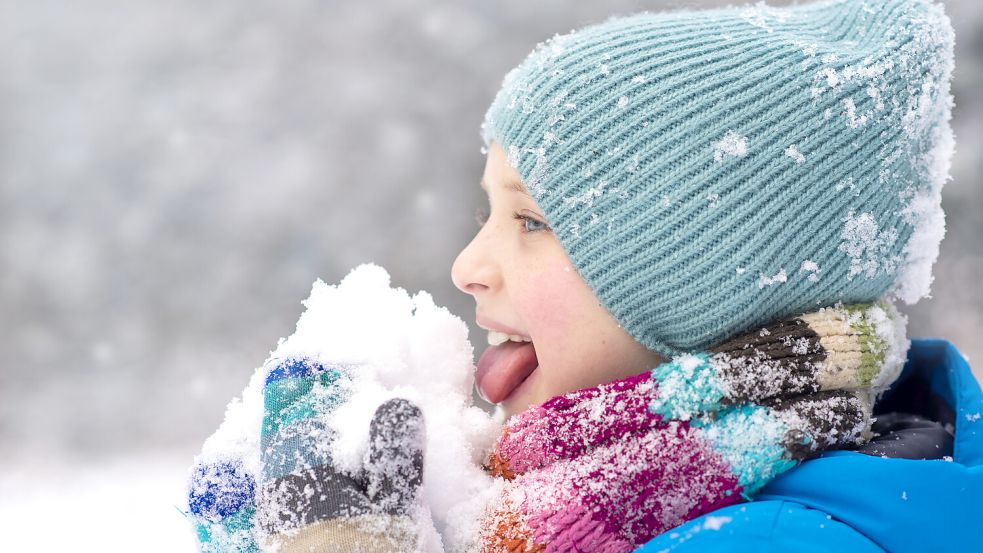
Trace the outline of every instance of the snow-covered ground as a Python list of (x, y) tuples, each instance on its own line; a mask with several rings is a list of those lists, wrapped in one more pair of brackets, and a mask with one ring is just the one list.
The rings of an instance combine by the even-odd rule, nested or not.
[(60, 462), (0, 465), (0, 550), (12, 552), (56, 552), (69, 551), (190, 553), (197, 550), (190, 525), (178, 509), (182, 502), (186, 471), (193, 458), (164, 453), (159, 455), (147, 454), (116, 458), (101, 462)]

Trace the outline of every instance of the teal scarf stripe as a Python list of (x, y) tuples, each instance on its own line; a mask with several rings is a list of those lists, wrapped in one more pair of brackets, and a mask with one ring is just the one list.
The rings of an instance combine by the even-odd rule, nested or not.
[(652, 372), (652, 377), (659, 385), (657, 398), (650, 403), (649, 411), (670, 419), (688, 420), (693, 413), (714, 411), (719, 408), (721, 399), (725, 397), (724, 384), (718, 377), (715, 369), (710, 363), (711, 354), (703, 352), (686, 356), (678, 356), (670, 362), (660, 364)]
[(731, 466), (731, 471), (738, 476), (743, 496), (750, 498), (765, 484), (778, 475), (795, 466), (797, 461), (787, 458), (783, 442), (789, 429), (785, 423), (770, 413), (769, 409), (759, 405), (743, 404), (719, 411), (714, 418), (698, 418), (691, 421), (692, 426), (702, 429), (704, 436)]

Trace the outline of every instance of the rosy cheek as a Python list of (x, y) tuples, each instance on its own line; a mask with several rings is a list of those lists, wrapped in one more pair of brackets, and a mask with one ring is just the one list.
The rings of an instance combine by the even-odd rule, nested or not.
[(548, 265), (529, 276), (523, 294), (523, 299), (520, 303), (519, 311), (539, 349), (556, 351), (565, 341), (569, 341), (578, 320), (578, 312), (582, 319), (584, 312), (580, 299), (585, 285), (573, 267), (569, 267), (569, 271), (563, 269), (570, 266), (562, 262)]

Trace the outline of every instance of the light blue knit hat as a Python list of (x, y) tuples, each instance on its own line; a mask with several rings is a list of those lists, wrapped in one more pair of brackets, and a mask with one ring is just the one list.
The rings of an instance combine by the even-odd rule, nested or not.
[(504, 80), (480, 127), (486, 149), (493, 140), (504, 148), (572, 262), (604, 306), (644, 346), (667, 355), (707, 348), (754, 326), (838, 302), (858, 303), (896, 297), (910, 304), (927, 295), (944, 226), (939, 193), (948, 176), (952, 148), (950, 79), (953, 67), (954, 32), (941, 6), (923, 0), (841, 0), (783, 7), (758, 5), (709, 10), (644, 13), (610, 19), (542, 42)]

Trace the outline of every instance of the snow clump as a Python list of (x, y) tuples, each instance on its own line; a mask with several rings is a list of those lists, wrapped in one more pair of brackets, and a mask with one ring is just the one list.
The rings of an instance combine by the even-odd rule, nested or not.
[(336, 287), (317, 279), (308, 298), (302, 302), (306, 309), (297, 323), (295, 332), (286, 339), (281, 338), (265, 364), (255, 370), (241, 398), (232, 399), (220, 428), (207, 439), (194, 465), (231, 464), (259, 483), (262, 478), (260, 439), (264, 410), (263, 389), (267, 374), (280, 360), (302, 358), (328, 365), (353, 367), (351, 397), (331, 413), (327, 424), (337, 435), (331, 446), (331, 457), (337, 469), (347, 471), (358, 468), (368, 448), (369, 425), (376, 408), (388, 399), (399, 397), (415, 403), (422, 410), (425, 423), (424, 472), (419, 497), (432, 518), (433, 527), (439, 535), (425, 549), (437, 551), (462, 551), (468, 549), (488, 501), (498, 492), (498, 484), (479, 466), (501, 429), (493, 417), (472, 403), (474, 357), (466, 324), (443, 307), (436, 306), (431, 295), (423, 290), (411, 297), (403, 288), (390, 288), (390, 274), (380, 266), (368, 263), (357, 266)]
[(723, 161), (724, 156), (744, 157), (747, 153), (747, 138), (739, 134), (733, 130), (728, 130), (722, 138), (713, 145), (713, 150), (714, 160), (718, 162)]

